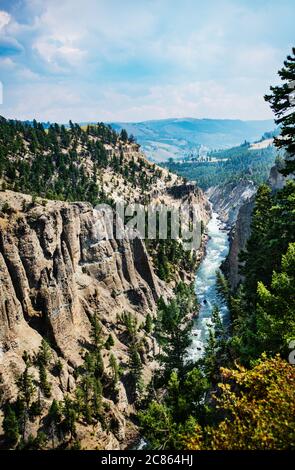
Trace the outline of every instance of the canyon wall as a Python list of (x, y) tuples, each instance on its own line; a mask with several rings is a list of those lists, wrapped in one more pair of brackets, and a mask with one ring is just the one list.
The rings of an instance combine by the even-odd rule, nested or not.
[[(230, 248), (228, 256), (223, 265), (223, 268), (228, 277), (231, 288), (235, 290), (243, 278), (239, 272), (239, 255), (246, 247), (247, 241), (251, 232), (251, 224), (252, 216), (255, 200), (255, 187), (253, 183), (247, 189), (247, 185), (241, 195), (240, 195), (242, 187), (236, 191), (238, 204), (233, 206), (232, 205), (232, 198), (223, 200), (219, 203), (221, 207), (229, 208), (230, 217), (228, 216), (227, 220), (236, 220), (235, 225), (232, 225), (230, 231)], [(282, 189), (287, 179), (279, 172), (279, 167), (275, 166), (271, 168), (269, 177), (267, 182), (273, 191), (276, 191)], [(243, 197), (243, 195), (248, 195), (249, 197)], [(242, 196), (239, 201), (238, 196)], [(236, 212), (237, 207), (238, 207), (238, 211)]]
[[(103, 361), (106, 374), (111, 374), (110, 354), (115, 356), (122, 370), (127, 370), (129, 361), (128, 350), (123, 328), (117, 318), (127, 311), (136, 317), (138, 324), (144, 324), (148, 314), (155, 316), (159, 297), (168, 298), (172, 296), (172, 288), (157, 277), (143, 240), (137, 238), (130, 240), (123, 229), (123, 239), (102, 239), (98, 235), (97, 226), (103, 234), (107, 230), (105, 219), (87, 203), (72, 203), (39, 199), (33, 200), (31, 196), (6, 190), (0, 193), (0, 296), (0, 377), (2, 381), (2, 400), (15, 400), (17, 393), (16, 379), (25, 370), (24, 351), (32, 357), (36, 356), (43, 337), (49, 342), (52, 352), (51, 364), (49, 368), (49, 381), (52, 386), (52, 398), (41, 397), (43, 409), (48, 410), (53, 398), (63, 401), (64, 395), (75, 393), (76, 383), (75, 369), (82, 363), (81, 353), (90, 343), (91, 318), (96, 314), (102, 324), (105, 341), (111, 333), (115, 343), (111, 351), (103, 350)], [(83, 448), (119, 449), (128, 446), (134, 439), (138, 431), (131, 418), (134, 408), (124, 373), (119, 385), (119, 395), (117, 403), (110, 402), (109, 420), (116, 423), (115, 432), (106, 431), (98, 425), (93, 432), (78, 423), (78, 439)], [(144, 345), (142, 358), (144, 379), (147, 383), (153, 370), (157, 365), (154, 356), (158, 349), (154, 339), (142, 329), (138, 333)], [(210, 219), (210, 208), (207, 200), (201, 192), (196, 190), (184, 195), (197, 205), (196, 206), (205, 224)], [(56, 376), (55, 365), (59, 360), (62, 365), (62, 373)], [(163, 202), (172, 202), (173, 196), (162, 194)], [(38, 380), (38, 368), (33, 364), (31, 368), (33, 374)], [(36, 431), (36, 424), (31, 423), (28, 430), (34, 435)], [(180, 198), (174, 202), (180, 204)]]

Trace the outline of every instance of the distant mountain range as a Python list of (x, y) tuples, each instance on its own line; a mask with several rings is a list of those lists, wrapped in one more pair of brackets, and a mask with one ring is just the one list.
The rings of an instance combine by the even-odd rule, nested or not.
[(123, 128), (127, 129), (128, 134), (133, 134), (151, 160), (158, 161), (167, 161), (169, 157), (180, 158), (201, 147), (205, 147), (211, 150), (229, 148), (240, 144), (246, 140), (252, 142), (260, 139), (264, 133), (273, 131), (275, 128), (274, 120), (252, 120), (248, 121), (225, 119), (205, 119), (183, 118), (176, 118), (174, 119), (168, 119), (147, 121), (135, 123), (127, 122), (121, 122), (111, 123), (112, 127), (119, 131)]

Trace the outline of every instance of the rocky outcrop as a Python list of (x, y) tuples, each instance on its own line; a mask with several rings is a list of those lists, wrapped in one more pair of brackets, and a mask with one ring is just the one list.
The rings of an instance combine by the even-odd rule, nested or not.
[(214, 210), (218, 213), (219, 217), (229, 230), (231, 229), (235, 223), (237, 219), (240, 208), (245, 202), (246, 204), (256, 192), (256, 187), (252, 180), (245, 179), (241, 179), (238, 183), (234, 182), (228, 183), (223, 186), (218, 186), (209, 188), (206, 193), (207, 196), (212, 203)]
[(171, 194), (173, 197), (178, 198), (184, 197), (184, 196), (189, 194), (196, 189), (194, 184), (182, 184), (180, 185), (174, 185), (167, 189), (168, 194)]
[(281, 189), (282, 189), (285, 183), (286, 179), (279, 171), (279, 169), (277, 166), (273, 166), (270, 171), (270, 174), (268, 179), (268, 183), (274, 191)]
[[(255, 189), (250, 198), (242, 203), (240, 205), (235, 224), (230, 231), (230, 248), (228, 256), (223, 265), (223, 268), (227, 275), (232, 289), (235, 290), (240, 282), (242, 281), (242, 276), (239, 271), (240, 264), (239, 255), (246, 247), (247, 241), (250, 236), (251, 230), (251, 225), (252, 213), (255, 201)], [(274, 192), (283, 188), (287, 179), (279, 172), (279, 167), (275, 165), (271, 168), (268, 183)], [(248, 192), (251, 193), (252, 189)]]
[(240, 272), (239, 254), (246, 248), (246, 244), (251, 232), (251, 221), (252, 213), (254, 206), (254, 197), (252, 197), (251, 200), (243, 204), (240, 208), (237, 219), (234, 229), (230, 233), (230, 248), (229, 253), (222, 267), (226, 274), (232, 289), (235, 290), (242, 279)]

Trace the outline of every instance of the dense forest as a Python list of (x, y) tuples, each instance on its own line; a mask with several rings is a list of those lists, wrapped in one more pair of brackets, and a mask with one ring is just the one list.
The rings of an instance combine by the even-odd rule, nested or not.
[(181, 162), (173, 161), (167, 162), (162, 165), (168, 169), (190, 180), (195, 181), (198, 186), (205, 190), (212, 186), (229, 183), (233, 183), (237, 182), (242, 178), (249, 178), (257, 184), (265, 182), (268, 178), (270, 169), (277, 158), (278, 162), (281, 158), (272, 146), (260, 149), (251, 149), (250, 142), (245, 142), (239, 146), (224, 150), (212, 151), (208, 154), (206, 161), (198, 161), (194, 160)]
[(141, 425), (150, 447), (158, 449), (222, 450), (239, 449), (295, 449), (295, 380), (294, 357), (295, 321), (295, 185), (294, 178), (295, 130), (295, 113), (289, 98), (292, 89), (289, 83), (295, 79), (295, 47), (292, 55), (288, 56), (279, 75), (284, 84), (271, 88), (271, 93), (264, 98), (270, 103), (276, 117), (276, 123), (281, 126), (281, 137), (274, 140), (276, 145), (286, 155), (281, 173), (289, 177), (284, 188), (274, 193), (265, 183), (258, 188), (251, 228), (251, 234), (245, 250), (241, 256), (241, 269), (244, 279), (236, 291), (232, 292), (225, 277), (221, 272), (217, 273), (217, 289), (221, 300), (228, 305), (231, 317), (231, 327), (223, 326), (217, 306), (212, 312), (212, 325), (204, 356), (195, 365), (186, 360), (185, 349), (191, 341), (189, 332), (183, 325), (186, 312), (182, 307), (182, 299), (177, 298), (169, 304), (159, 302), (158, 319), (155, 326), (162, 348), (159, 360), (163, 367), (156, 375), (148, 398), (139, 414)]

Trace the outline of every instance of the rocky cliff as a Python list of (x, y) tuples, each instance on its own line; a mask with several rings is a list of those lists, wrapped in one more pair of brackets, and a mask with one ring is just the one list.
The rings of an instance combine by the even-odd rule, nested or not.
[(236, 221), (238, 216), (239, 210), (243, 204), (250, 200), (257, 190), (254, 182), (248, 179), (241, 179), (238, 183), (234, 182), (221, 186), (212, 187), (205, 193), (212, 203), (214, 209), (218, 214), (221, 220), (229, 230), (232, 228)]
[[(0, 148), (3, 155), (0, 198), (0, 399), (2, 410), (18, 398), (22, 387), (29, 387), (33, 396), (29, 401), (33, 411), (26, 411), (22, 419), (22, 438), (25, 443), (45, 429), (48, 434), (48, 412), (55, 398), (64, 408), (66, 397), (77, 400), (77, 393), (93, 391), (93, 376), (79, 375), (88, 359), (88, 367), (93, 368), (92, 360), (94, 319), (101, 327), (99, 354), (95, 356), (96, 366), (104, 371), (100, 378), (100, 404), (98, 400), (96, 387), (93, 399), (99, 408), (99, 415), (96, 420), (75, 418), (75, 438), (83, 448), (114, 449), (126, 448), (136, 438), (138, 431), (134, 422), (135, 404), (134, 385), (130, 382), (132, 355), (130, 330), (136, 343), (135, 368), (139, 360), (144, 382), (148, 383), (152, 372), (158, 365), (154, 357), (158, 350), (156, 340), (145, 325), (148, 317), (155, 317), (159, 296), (167, 299), (172, 296), (174, 283), (181, 279), (191, 281), (190, 272), (176, 272), (174, 281), (167, 283), (157, 277), (153, 259), (147, 251), (145, 241), (138, 237), (129, 237), (126, 228), (122, 227), (122, 239), (100, 237), (108, 229), (106, 219), (88, 202), (65, 202), (57, 199), (75, 200), (80, 195), (86, 200), (114, 204), (118, 201), (148, 203), (153, 205), (164, 204), (169, 208), (178, 207), (185, 202), (194, 210), (198, 220), (206, 224), (210, 217), (210, 206), (206, 197), (198, 188), (186, 185), (183, 179), (147, 161), (137, 144), (119, 136), (108, 127), (100, 124), (84, 131), (77, 125), (68, 130), (55, 125), (46, 132), (41, 125), (31, 126), (0, 118)], [(40, 351), (45, 340), (50, 346), (50, 359), (44, 371), (44, 360), (40, 367)], [(195, 258), (201, 260), (204, 249), (204, 234)], [(63, 444), (64, 436), (54, 435), (55, 445)], [(0, 411), (0, 443), (1, 447), (1, 428), (3, 416)], [(46, 395), (44, 384), (52, 391)]]
[[(103, 336), (105, 341), (111, 333), (115, 343), (111, 351), (103, 349), (103, 360), (106, 376), (111, 375), (110, 355), (113, 354), (124, 373), (119, 385), (119, 396), (116, 404), (105, 397), (104, 403), (112, 403), (105, 418), (107, 422), (116, 423), (114, 432), (106, 431), (98, 424), (94, 431), (79, 423), (76, 436), (83, 448), (123, 449), (135, 438), (137, 431), (132, 421), (134, 406), (128, 386), (127, 373), (129, 360), (127, 343), (118, 317), (125, 312), (134, 315), (139, 325), (145, 323), (148, 314), (155, 316), (158, 296), (168, 297), (172, 295), (171, 288), (157, 277), (143, 240), (139, 239), (129, 240), (126, 233), (122, 240), (102, 240), (97, 238), (96, 228), (98, 223), (105, 230), (103, 218), (87, 203), (71, 203), (38, 199), (32, 200), (31, 196), (7, 190), (0, 192), (0, 313), (0, 375), (2, 382), (2, 401), (15, 400), (17, 393), (16, 380), (25, 369), (24, 352), (35, 358), (43, 337), (49, 342), (52, 352), (52, 357), (48, 371), (52, 392), (50, 399), (41, 396), (42, 408), (47, 411), (53, 399), (61, 400), (68, 394), (74, 394), (77, 385), (75, 371), (82, 361), (82, 352), (90, 342), (90, 321), (96, 314), (103, 327)], [(154, 338), (140, 329), (138, 335), (144, 345), (142, 352), (144, 378), (147, 382), (156, 363), (153, 358), (157, 348)], [(210, 215), (208, 203), (199, 191), (184, 196), (197, 203), (200, 214), (206, 224)], [(35, 435), (42, 423), (42, 415), (38, 422), (29, 423), (26, 432)], [(32, 363), (31, 371), (37, 380), (39, 369)], [(62, 371), (58, 376), (55, 371), (58, 360), (62, 365)], [(171, 197), (162, 192), (160, 199), (171, 201)]]
[(242, 277), (239, 272), (239, 254), (245, 249), (247, 241), (250, 235), (251, 231), (251, 221), (252, 213), (254, 206), (254, 195), (250, 200), (244, 203), (240, 208), (238, 213), (236, 222), (234, 227), (230, 233), (230, 246), (229, 253), (223, 265), (223, 270), (225, 271), (231, 287), (234, 291), (242, 279)]
[[(246, 198), (242, 197), (238, 205), (238, 213), (232, 212), (232, 214), (235, 213), (236, 221), (235, 225), (230, 229), (230, 248), (228, 256), (224, 263), (223, 267), (228, 277), (232, 290), (236, 289), (242, 278), (239, 272), (239, 255), (246, 247), (247, 241), (251, 232), (251, 221), (255, 200), (255, 188), (254, 185), (248, 188), (243, 194), (247, 194), (251, 197)], [(282, 189), (286, 181), (286, 179), (279, 171), (278, 165), (271, 168), (269, 177), (267, 182), (274, 192), (275, 191)], [(228, 202), (225, 203), (227, 204), (221, 203), (222, 206), (230, 207)]]
[[(44, 336), (49, 342), (53, 352), (53, 361), (62, 360), (63, 372), (59, 380), (51, 372), (50, 379), (53, 385), (53, 397), (61, 399), (65, 393), (75, 389), (74, 368), (81, 364), (81, 349), (89, 341), (90, 319), (96, 313), (103, 326), (103, 334), (106, 339), (111, 332), (116, 340), (113, 350), (120, 364), (128, 363), (126, 344), (120, 341), (121, 331), (116, 319), (120, 313), (127, 311), (135, 314), (138, 320), (143, 323), (148, 312), (154, 315), (158, 296), (170, 294), (169, 289), (155, 275), (143, 241), (139, 239), (129, 241), (126, 236), (121, 241), (111, 240), (99, 241), (96, 236), (95, 225), (102, 222), (87, 203), (67, 203), (48, 201), (43, 205), (32, 201), (31, 197), (8, 191), (0, 193), (0, 204), (6, 211), (1, 213), (0, 246), (0, 352), (0, 372), (3, 381), (4, 399), (15, 397), (16, 389), (15, 384), (16, 376), (24, 370), (25, 364), (22, 358), (24, 351), (34, 355), (37, 351)], [(119, 440), (114, 436), (101, 436), (97, 445), (119, 448), (126, 439), (127, 426), (122, 426)], [(119, 404), (114, 408), (120, 422), (128, 417), (129, 404), (124, 387), (121, 383)], [(147, 337), (145, 343), (146, 356), (153, 354), (153, 341)], [(109, 366), (109, 352), (105, 350), (103, 359), (107, 370)], [(149, 374), (151, 363), (146, 368), (145, 374)], [(119, 414), (126, 409), (124, 417)], [(49, 406), (44, 397), (44, 406)], [(80, 439), (83, 445), (83, 432)]]

